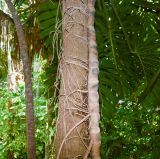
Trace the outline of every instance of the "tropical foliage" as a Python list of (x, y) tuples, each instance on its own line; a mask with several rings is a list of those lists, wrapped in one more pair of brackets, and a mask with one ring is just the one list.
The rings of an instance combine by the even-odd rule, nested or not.
[[(101, 119), (100, 123), (101, 133), (101, 158), (104, 159), (132, 158), (136, 159), (158, 159), (160, 155), (160, 99), (159, 97), (160, 91), (160, 21), (159, 14), (160, 2), (156, 0), (97, 0), (96, 5), (95, 27), (96, 31), (100, 70), (99, 79), (100, 111)], [(55, 122), (57, 115), (57, 101), (59, 93), (59, 60), (61, 55), (62, 37), (61, 27), (62, 23), (61, 12), (61, 3), (53, 0), (42, 1), (14, 0), (14, 4), (20, 16), (26, 36), (30, 58), (32, 62), (34, 95), (35, 101), (36, 123), (37, 158), (42, 158), (46, 156), (49, 158), (54, 158), (54, 153), (53, 142), (55, 130)], [(10, 92), (7, 87), (7, 41), (9, 40), (12, 60), (14, 68), (22, 73), (21, 58), (19, 53), (19, 49), (17, 37), (12, 18), (3, 1), (0, 1), (0, 59), (0, 141), (0, 158), (6, 158), (8, 152), (13, 151), (15, 158), (26, 158), (25, 113), (24, 88), (24, 84), (21, 84), (16, 92)], [(8, 110), (7, 103), (12, 98), (12, 108)], [(10, 23), (10, 36), (7, 36), (6, 29)], [(39, 70), (34, 69), (37, 62)]]

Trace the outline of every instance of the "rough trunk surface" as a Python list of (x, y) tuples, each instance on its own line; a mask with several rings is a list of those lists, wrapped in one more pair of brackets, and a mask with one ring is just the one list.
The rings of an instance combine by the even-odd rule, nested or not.
[(99, 118), (100, 118), (99, 113), (99, 99), (98, 88), (99, 82), (98, 80), (99, 68), (98, 53), (96, 47), (96, 36), (94, 27), (95, 13), (95, 4), (96, 0), (88, 0), (89, 17), (88, 20), (88, 37), (89, 45), (88, 43), (89, 51), (89, 65), (88, 84), (88, 104), (90, 116), (90, 127), (89, 125), (90, 131), (90, 137), (92, 145), (92, 158), (95, 159), (100, 159), (100, 137)]
[(87, 28), (87, 22), (88, 18), (87, 7), (87, 0), (63, 0), (63, 28), (62, 26), (63, 32), (63, 50), (61, 60), (61, 66), (60, 70), (61, 76), (61, 85), (59, 101), (59, 110), (57, 124), (57, 130), (55, 142), (56, 152), (56, 159), (71, 159), (75, 158), (79, 159), (83, 159), (85, 155), (88, 150), (89, 142), (88, 119), (89, 119), (87, 102), (88, 104), (87, 91), (87, 87), (88, 65), (88, 51)]

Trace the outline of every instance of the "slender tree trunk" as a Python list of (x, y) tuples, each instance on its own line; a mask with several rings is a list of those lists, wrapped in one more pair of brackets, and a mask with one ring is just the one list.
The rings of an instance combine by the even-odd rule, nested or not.
[(10, 30), (10, 24), (8, 20), (6, 23), (6, 29), (7, 27), (6, 32), (7, 36), (6, 34), (7, 41), (6, 39), (7, 45), (7, 52), (8, 66), (8, 74), (9, 76), (12, 72), (12, 61), (11, 57), (10, 44), (10, 35), (9, 37)]
[(63, 51), (61, 59), (61, 66), (60, 70), (61, 76), (61, 85), (59, 101), (59, 108), (57, 124), (57, 131), (55, 140), (56, 154), (56, 159), (71, 159), (76, 158), (83, 159), (85, 155), (86, 151), (88, 151), (89, 141), (88, 121), (89, 117), (88, 110), (87, 86), (88, 64), (88, 51), (87, 28), (87, 22), (88, 16), (87, 9), (88, 11), (87, 4), (87, 0), (63, 0), (63, 28), (62, 26), (63, 32)]
[(90, 115), (90, 135), (92, 147), (92, 158), (95, 159), (100, 159), (100, 151), (99, 153), (100, 145), (100, 137), (99, 118), (99, 100), (98, 87), (99, 83), (98, 80), (99, 66), (98, 55), (96, 47), (96, 36), (94, 27), (95, 9), (94, 7), (95, 5), (96, 0), (88, 0), (89, 17), (88, 20), (88, 28), (89, 52), (89, 66), (88, 85), (88, 104)]
[(34, 159), (36, 158), (35, 141), (35, 124), (34, 109), (33, 100), (32, 89), (31, 74), (31, 70), (30, 61), (28, 55), (28, 51), (27, 44), (25, 38), (24, 32), (16, 11), (11, 1), (12, 0), (5, 0), (11, 13), (13, 17), (14, 22), (16, 27), (17, 33), (20, 49), (22, 59), (23, 63), (24, 71), (25, 89), (26, 101), (26, 112), (27, 130), (27, 149), (28, 159)]
[[(8, 90), (12, 92), (13, 91), (10, 86), (11, 86), (10, 76), (12, 72), (12, 64), (10, 48), (10, 38), (9, 34), (10, 30), (10, 24), (8, 20), (6, 22), (6, 35), (7, 55), (8, 71)], [(9, 128), (8, 135), (9, 141), (12, 140), (13, 140), (12, 132), (13, 128), (13, 121), (9, 119), (8, 120), (8, 124)], [(13, 113), (13, 109), (12, 107), (13, 105), (12, 100), (10, 97), (8, 100), (8, 111), (11, 113)], [(14, 159), (14, 154), (13, 150), (8, 150), (7, 158), (10, 159)]]

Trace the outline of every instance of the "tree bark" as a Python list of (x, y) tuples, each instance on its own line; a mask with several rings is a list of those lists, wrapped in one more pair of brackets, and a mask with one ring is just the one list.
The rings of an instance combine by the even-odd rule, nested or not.
[(28, 50), (23, 29), (17, 13), (11, 1), (12, 0), (5, 0), (12, 15), (16, 28), (18, 38), (20, 49), (22, 59), (23, 63), (24, 73), (25, 87), (26, 105), (26, 113), (27, 131), (27, 151), (28, 159), (34, 159), (36, 158), (35, 141), (35, 122), (34, 111), (33, 98), (32, 91), (31, 72), (31, 68), (30, 61), (28, 55)]
[(95, 4), (96, 0), (88, 0), (89, 17), (88, 20), (88, 34), (89, 46), (88, 44), (89, 50), (89, 65), (88, 84), (88, 104), (90, 116), (90, 137), (92, 145), (92, 158), (95, 159), (100, 159), (100, 137), (99, 118), (100, 118), (99, 111), (99, 99), (98, 88), (99, 82), (98, 80), (99, 68), (98, 53), (96, 47), (96, 36), (94, 27), (95, 11)]
[(88, 16), (87, 9), (88, 11), (87, 4), (87, 0), (63, 0), (63, 10), (62, 8), (63, 16), (63, 22), (62, 26), (63, 34), (63, 50), (61, 60), (61, 69), (60, 67), (61, 80), (59, 102), (59, 109), (57, 123), (57, 130), (55, 139), (56, 157), (58, 159), (74, 159), (72, 158), (83, 159), (85, 154), (88, 150), (89, 142), (89, 134), (88, 127), (89, 123), (88, 119), (89, 119), (88, 109), (87, 86), (88, 64), (88, 51), (87, 28), (87, 24)]
[[(10, 78), (9, 78), (12, 72), (12, 66), (11, 64), (12, 62), (10, 48), (10, 38), (9, 34), (10, 30), (10, 24), (8, 20), (6, 22), (6, 39), (7, 51), (7, 55), (8, 71), (8, 91), (12, 91), (11, 92), (13, 91), (10, 86), (11, 86), (11, 82)], [(13, 126), (13, 121), (9, 119), (8, 120), (8, 128), (9, 126), (8, 135), (9, 140), (10, 142), (13, 138), (12, 134)], [(8, 105), (7, 103), (8, 108), (8, 112), (13, 113), (12, 105), (13, 106), (12, 100), (10, 97), (8, 100)], [(8, 150), (7, 155), (7, 159), (14, 159), (14, 151), (12, 150)]]
[(8, 61), (7, 59), (8, 63), (8, 74), (9, 76), (12, 72), (12, 61), (11, 57), (10, 44), (10, 38), (9, 34), (10, 30), (10, 24), (7, 20), (6, 22), (6, 35), (7, 41), (6, 39), (7, 45), (7, 57)]

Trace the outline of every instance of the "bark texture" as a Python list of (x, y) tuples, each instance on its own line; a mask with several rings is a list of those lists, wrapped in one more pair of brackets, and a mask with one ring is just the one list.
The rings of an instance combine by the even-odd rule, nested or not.
[(60, 70), (61, 76), (61, 85), (59, 101), (59, 108), (57, 124), (57, 131), (55, 140), (56, 154), (56, 159), (83, 159), (85, 155), (86, 151), (88, 151), (89, 141), (88, 121), (89, 117), (88, 112), (87, 84), (88, 68), (88, 51), (87, 28), (87, 24), (88, 16), (87, 9), (88, 11), (87, 4), (87, 0), (62, 0), (63, 6), (63, 28), (62, 26), (63, 32), (63, 50), (61, 60), (61, 66)]
[(99, 153), (100, 145), (100, 137), (99, 118), (99, 100), (98, 87), (99, 83), (98, 80), (99, 68), (98, 53), (96, 47), (96, 36), (94, 27), (95, 9), (95, 0), (88, 0), (89, 17), (88, 20), (88, 28), (89, 52), (89, 65), (88, 84), (88, 104), (90, 116), (90, 135), (92, 146), (92, 158), (95, 159), (100, 159), (100, 151)]
[(35, 124), (34, 109), (33, 102), (32, 87), (31, 76), (31, 72), (30, 61), (28, 55), (28, 51), (27, 44), (25, 38), (24, 32), (21, 24), (17, 13), (11, 1), (12, 0), (5, 0), (12, 15), (14, 23), (15, 23), (17, 33), (20, 49), (22, 59), (23, 63), (24, 71), (25, 89), (26, 103), (26, 111), (27, 129), (27, 149), (28, 159), (34, 159), (36, 158), (35, 141)]

